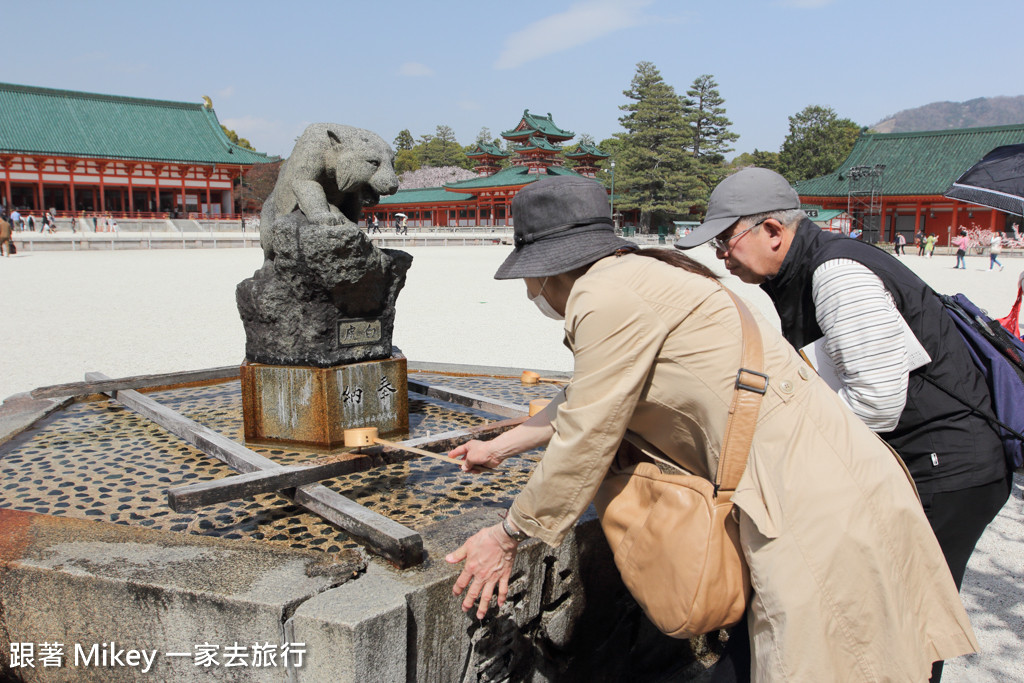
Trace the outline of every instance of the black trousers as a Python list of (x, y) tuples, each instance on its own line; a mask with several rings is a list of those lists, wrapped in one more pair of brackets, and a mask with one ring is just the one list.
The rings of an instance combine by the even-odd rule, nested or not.
[[(960, 490), (921, 495), (922, 505), (942, 550), (958, 590), (960, 589), (968, 561), (977, 543), (988, 524), (995, 518), (1009, 497), (1012, 486), (1012, 472), (1006, 477), (985, 485)], [(729, 639), (721, 656), (712, 673), (711, 683), (734, 683), (750, 681), (751, 657), (748, 626), (745, 620), (729, 631)], [(938, 683), (941, 678), (943, 663), (939, 661), (933, 665), (932, 683)]]
[[(958, 590), (960, 589), (969, 559), (987, 525), (994, 519), (1008, 499), (1012, 486), (1012, 472), (1007, 477), (985, 485), (954, 491), (921, 495), (922, 504), (943, 552)], [(933, 665), (931, 682), (938, 683), (941, 679), (943, 664), (940, 660)]]

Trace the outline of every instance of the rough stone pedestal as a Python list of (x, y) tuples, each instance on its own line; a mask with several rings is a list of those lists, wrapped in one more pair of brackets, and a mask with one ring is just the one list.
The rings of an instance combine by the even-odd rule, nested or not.
[(409, 428), (407, 362), (404, 356), (396, 355), (390, 358), (325, 368), (318, 367), (271, 365), (247, 362), (240, 366), (245, 438), (247, 442), (282, 442), (328, 449), (343, 446), (345, 429), (363, 427), (377, 427), (382, 438), (405, 434)]

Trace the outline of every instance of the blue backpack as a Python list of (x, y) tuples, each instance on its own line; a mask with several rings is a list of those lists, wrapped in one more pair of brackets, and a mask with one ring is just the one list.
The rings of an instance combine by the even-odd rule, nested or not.
[(965, 403), (962, 398), (940, 386), (925, 375), (926, 380), (955, 398), (990, 423), (1002, 439), (1008, 466), (1012, 469), (1024, 466), (1024, 342), (1008, 332), (997, 322), (992, 320), (963, 294), (953, 296), (938, 295), (965, 342), (973, 360), (985, 377), (991, 397), (991, 410)]

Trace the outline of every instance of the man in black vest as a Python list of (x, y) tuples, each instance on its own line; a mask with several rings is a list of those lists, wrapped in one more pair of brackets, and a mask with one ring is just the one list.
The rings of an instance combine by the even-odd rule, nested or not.
[[(916, 483), (926, 512), (959, 589), (971, 553), (985, 528), (1008, 498), (1012, 480), (997, 433), (964, 403), (991, 409), (986, 383), (934, 291), (897, 259), (874, 246), (820, 229), (802, 212), (798, 195), (781, 175), (767, 169), (747, 168), (725, 179), (711, 194), (705, 223), (675, 244), (684, 250), (710, 241), (728, 270), (745, 282), (759, 285), (771, 298), (779, 314), (783, 334), (798, 350), (814, 344), (835, 364), (834, 386), (848, 406), (901, 455)], [(933, 681), (941, 676), (941, 663), (937, 663)]]

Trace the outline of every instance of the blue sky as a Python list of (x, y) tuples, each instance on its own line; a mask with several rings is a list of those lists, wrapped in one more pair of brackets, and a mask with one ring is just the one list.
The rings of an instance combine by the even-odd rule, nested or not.
[(0, 82), (191, 102), (209, 94), (220, 120), (265, 152), (286, 155), (306, 124), (325, 120), (372, 129), (390, 142), (405, 127), (417, 138), (443, 124), (453, 127), (460, 142), (468, 145), (485, 125), (495, 135), (517, 123), (524, 109), (553, 116), (559, 126), (602, 140), (619, 130), (620, 107), (638, 61), (652, 61), (680, 94), (702, 73), (714, 75), (737, 134), (736, 152), (778, 149), (788, 131), (787, 117), (814, 103), (833, 107), (839, 115), (868, 126), (897, 111), (937, 101), (1024, 94), (1024, 43), (1021, 39), (1024, 9), (1022, 0), (976, 0), (972, 2), (893, 0), (674, 0), (519, 0), (515, 2), (466, 2), (386, 0), (375, 2), (292, 0), (233, 2), (215, 0), (60, 2), (4, 2), (0, 23), (5, 37)]

